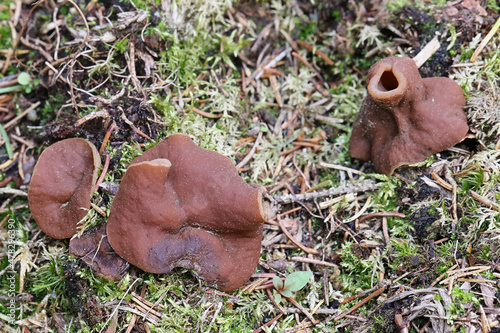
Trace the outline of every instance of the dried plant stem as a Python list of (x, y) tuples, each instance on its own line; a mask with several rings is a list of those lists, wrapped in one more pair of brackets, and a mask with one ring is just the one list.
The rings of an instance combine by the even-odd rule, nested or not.
[(384, 292), (386, 287), (385, 286), (380, 288), (367, 297), (361, 301), (359, 302), (348, 310), (340, 315), (334, 318), (335, 321), (337, 321), (352, 313), (365, 304), (369, 301), (381, 294), (383, 292)]
[(281, 313), (278, 314), (278, 315), (269, 321), (265, 324), (263, 325), (253, 332), (254, 333), (259, 333), (263, 331), (264, 329), (264, 327), (268, 327), (270, 326), (280, 318), (281, 318), (283, 314)]
[(297, 301), (290, 297), (283, 297), (289, 301), (305, 315), (306, 315), (309, 320), (315, 325), (319, 323), (319, 321), (315, 319), (314, 318), (310, 312), (299, 304)]
[(500, 28), (500, 19), (499, 17), (492, 29), (481, 42), (473, 54), (470, 59), (470, 62), (474, 62), (486, 45)]
[(480, 202), (489, 208), (498, 211), (500, 211), (500, 205), (483, 196), (480, 195), (476, 192), (472, 190), (469, 190), (469, 193), (471, 197)]
[(343, 187), (336, 188), (332, 188), (327, 190), (293, 195), (290, 194), (275, 196), (273, 198), (277, 204), (286, 204), (295, 202), (300, 201), (307, 201), (316, 199), (321, 197), (332, 196), (336, 196), (344, 194), (353, 193), (373, 191), (379, 189), (381, 185), (366, 182), (359, 185)]
[(278, 222), (281, 229), (286, 236), (297, 246), (305, 252), (309, 254), (317, 255), (318, 256), (322, 254), (318, 251), (314, 249), (310, 248), (307, 247), (294, 238), (288, 231), (279, 218), (278, 221)]
[(263, 132), (259, 132), (259, 133), (255, 142), (251, 150), (245, 157), (236, 167), (238, 169), (239, 169), (246, 165), (250, 160), (256, 151), (257, 148), (262, 138)]

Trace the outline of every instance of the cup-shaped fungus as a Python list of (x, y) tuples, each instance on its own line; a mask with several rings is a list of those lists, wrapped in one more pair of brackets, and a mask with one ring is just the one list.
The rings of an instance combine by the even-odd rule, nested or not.
[(451, 79), (442, 77), (422, 79), (414, 61), (408, 58), (388, 57), (377, 62), (370, 69), (367, 78), (367, 85), (368, 95), (363, 102), (353, 129), (349, 144), (349, 150), (352, 157), (373, 162), (375, 169), (379, 172), (389, 175), (400, 166), (420, 162), (431, 155), (449, 148), (463, 140), (468, 132), (467, 118), (463, 110), (465, 99), (461, 87)]
[(70, 240), (69, 247), (69, 251), (71, 255), (82, 259), (92, 270), (96, 276), (103, 277), (107, 280), (118, 280), (126, 271), (129, 267), (129, 263), (117, 255), (108, 242), (105, 224), (102, 224), (98, 227), (90, 230), (79, 237), (75, 237)]
[(215, 152), (199, 148), (187, 135), (173, 134), (134, 160), (126, 171), (112, 204), (108, 224), (108, 238), (111, 245), (118, 254), (132, 264), (146, 271), (156, 273), (167, 273), (175, 267), (194, 269), (205, 281), (223, 291), (230, 291), (239, 287), (248, 280), (255, 269), (259, 258), (263, 223), (266, 219), (261, 189), (248, 185), (239, 175), (230, 159)]
[(34, 218), (42, 231), (53, 238), (62, 239), (72, 237), (76, 232), (78, 222), (85, 217), (91, 205), (90, 201), (93, 193), (97, 177), (97, 172), (100, 165), (99, 153), (93, 144), (86, 140), (77, 138), (73, 138), (60, 141), (50, 146), (44, 150), (34, 168), (28, 194), (29, 205)]

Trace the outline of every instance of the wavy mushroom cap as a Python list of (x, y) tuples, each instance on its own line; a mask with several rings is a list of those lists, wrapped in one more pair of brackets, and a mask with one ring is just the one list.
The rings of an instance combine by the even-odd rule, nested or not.
[(129, 267), (129, 263), (117, 255), (108, 242), (106, 231), (106, 225), (102, 223), (99, 227), (91, 229), (79, 237), (75, 237), (70, 240), (69, 247), (69, 251), (72, 256), (80, 258), (90, 267), (96, 276), (103, 277), (107, 280), (112, 281), (120, 279), (122, 277)]
[(90, 203), (97, 177), (97, 172), (100, 165), (99, 153), (93, 144), (86, 140), (77, 138), (60, 141), (48, 147), (40, 156), (33, 172), (28, 193), (28, 199), (31, 211), (35, 220), (42, 231), (53, 238), (62, 239), (72, 237), (76, 232), (77, 223), (86, 216)]
[(364, 100), (357, 118), (354, 124), (352, 133), (349, 143), (349, 151), (352, 157), (373, 162), (375, 169), (379, 172), (389, 175), (399, 166), (420, 162), (434, 154), (449, 148), (463, 140), (468, 132), (467, 118), (463, 110), (465, 103), (465, 98), (459, 85), (449, 78), (421, 78), (414, 60), (407, 58), (389, 57), (379, 61), (372, 66), (367, 77), (368, 96)]
[(231, 160), (215, 152), (199, 148), (187, 135), (173, 134), (134, 160), (126, 171), (112, 205), (108, 225), (108, 239), (114, 250), (130, 263), (146, 271), (156, 273), (167, 273), (175, 267), (193, 268), (207, 282), (221, 290), (228, 291), (236, 289), (249, 279), (259, 261), (262, 227), (265, 217), (262, 201), (262, 190), (248, 185), (239, 175)]

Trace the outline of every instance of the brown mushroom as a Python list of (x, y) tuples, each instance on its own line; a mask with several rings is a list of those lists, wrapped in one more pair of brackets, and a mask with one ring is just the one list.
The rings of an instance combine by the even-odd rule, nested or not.
[(100, 160), (98, 152), (94, 145), (87, 140), (75, 138), (60, 141), (48, 147), (40, 156), (33, 172), (28, 193), (29, 205), (34, 218), (41, 230), (51, 237), (59, 239), (70, 238), (76, 233), (77, 223), (85, 217), (90, 206), (90, 200), (93, 193), (97, 177), (97, 171), (100, 166)]
[(467, 119), (463, 110), (465, 99), (462, 90), (459, 85), (449, 78), (421, 78), (414, 60), (407, 58), (389, 57), (376, 62), (369, 71), (367, 79), (368, 94), (363, 103), (353, 128), (349, 144), (349, 150), (352, 157), (367, 161), (371, 159), (377, 171), (389, 175), (400, 166), (423, 161), (431, 155), (451, 147), (464, 139), (468, 131)]
[(129, 263), (119, 256), (116, 253), (111, 247), (108, 241), (106, 231), (106, 224), (101, 224), (101, 225), (86, 232), (82, 236), (71, 238), (69, 245), (69, 251), (71, 255), (82, 259), (92, 270), (96, 276), (103, 277), (107, 280), (113, 281), (120, 279), (129, 267)]
[(210, 284), (224, 291), (234, 290), (248, 280), (255, 269), (259, 258), (263, 224), (266, 219), (262, 198), (262, 189), (250, 186), (240, 177), (230, 159), (212, 151), (205, 150), (195, 145), (187, 135), (173, 134), (134, 160), (126, 171), (112, 205), (107, 229), (109, 241), (114, 250), (130, 263), (146, 271), (156, 273), (167, 273), (175, 267), (181, 267), (193, 269)]

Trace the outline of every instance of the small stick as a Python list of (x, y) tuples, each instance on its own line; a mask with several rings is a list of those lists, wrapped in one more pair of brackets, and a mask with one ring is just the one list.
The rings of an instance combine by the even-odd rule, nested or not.
[(324, 266), (338, 268), (338, 265), (328, 262), (325, 261), (308, 258), (298, 257), (292, 257), (291, 260), (293, 261), (307, 263)]
[(334, 321), (337, 321), (352, 313), (365, 304), (385, 291), (386, 287), (384, 286), (374, 292), (369, 296), (362, 300), (345, 312), (338, 316), (334, 318)]
[(455, 222), (456, 223), (458, 222), (457, 209), (457, 185), (455, 181), (452, 177), (452, 176), (451, 172), (448, 171), (445, 176), (449, 183), (451, 183), (452, 187), (452, 197), (453, 219)]
[(274, 197), (274, 201), (278, 203), (285, 204), (292, 203), (298, 201), (304, 201), (313, 200), (321, 197), (330, 196), (336, 196), (344, 194), (353, 193), (373, 191), (379, 189), (381, 185), (366, 182), (356, 186), (352, 186), (336, 188), (333, 188), (326, 190), (301, 194), (297, 194), (293, 195), (291, 194), (276, 196)]
[(300, 51), (296, 43), (295, 42), (288, 33), (287, 34), (284, 30), (280, 29), (281, 34), (283, 35), (294, 51), (298, 53)]
[(121, 119), (125, 121), (136, 133), (145, 138), (151, 141), (155, 141), (147, 135), (135, 126), (126, 116), (124, 112), (122, 112)]
[[(221, 114), (215, 114), (207, 112), (204, 111), (193, 106), (192, 109), (195, 112), (200, 115), (205, 117), (214, 119), (222, 117), (221, 116)], [(188, 109), (183, 112), (185, 112), (189, 111), (189, 109)]]
[(437, 36), (435, 36), (417, 55), (413, 58), (418, 68), (420, 68), (440, 47), (440, 43)]
[(99, 154), (102, 155), (103, 152), (106, 147), (108, 141), (112, 133), (117, 127), (117, 126), (114, 120), (111, 125), (109, 127), (106, 133), (100, 148), (99, 150)]
[(299, 146), (296, 146), (288, 150), (282, 152), (281, 151), (280, 156), (290, 155), (289, 154), (294, 152), (304, 147)]
[[(314, 53), (321, 58), (329, 65), (331, 66), (335, 63), (322, 52), (320, 50), (316, 49)], [(313, 46), (301, 40), (297, 40), (297, 44), (298, 44), (305, 48), (311, 52), (314, 50)]]
[(99, 186), (103, 181), (108, 169), (110, 161), (110, 156), (108, 155), (106, 155), (105, 162), (100, 176), (97, 182), (96, 183), (94, 191), (98, 191), (99, 187)]
[(432, 172), (431, 175), (432, 178), (440, 185), (444, 188), (448, 190), (448, 191), (452, 191), (452, 185), (451, 185), (444, 180), (437, 174), (434, 172)]
[(280, 318), (282, 317), (283, 313), (279, 313), (278, 315), (260, 327), (253, 332), (254, 333), (259, 333), (263, 331), (264, 329), (264, 327), (268, 327), (270, 326)]
[(310, 63), (304, 58), (297, 53), (296, 52), (292, 52), (292, 55), (298, 59), (300, 61), (307, 67), (313, 71), (313, 72), (317, 74), (319, 78), (323, 81), (323, 80), (318, 70), (316, 70), (311, 63)]
[(30, 112), (40, 105), (40, 102), (37, 102), (33, 104), (30, 107), (25, 110), (19, 115), (17, 116), (6, 124), (5, 126), (4, 124), (4, 128), (6, 131), (10, 129), (10, 127), (14, 126), (16, 123)]
[(488, 207), (488, 208), (493, 209), (497, 211), (500, 211), (500, 205), (483, 196), (480, 195), (476, 192), (472, 190), (469, 190), (469, 193), (471, 197)]
[(389, 245), (390, 241), (390, 239), (388, 229), (387, 218), (384, 216), (382, 219), (382, 227), (384, 239), (386, 246)]
[(343, 223), (348, 223), (353, 221), (357, 219), (368, 209), (369, 205), (371, 202), (371, 197), (368, 197), (363, 207), (354, 215), (346, 220), (343, 220)]
[(294, 299), (293, 298), (284, 296), (284, 298), (291, 302), (294, 306), (298, 308), (303, 314), (307, 316), (309, 320), (314, 324), (312, 325), (317, 325), (319, 322), (319, 320), (314, 319), (313, 315), (306, 309), (303, 307)]
[(99, 111), (90, 113), (77, 120), (74, 124), (74, 126), (78, 127), (82, 125), (88, 121), (92, 119), (100, 117), (103, 118), (110, 118), (110, 116), (107, 110), (101, 110)]
[(274, 92), (276, 101), (280, 108), (283, 106), (282, 98), (280, 93), (278, 84), (276, 78), (276, 76), (272, 75), (270, 76), (269, 77), (269, 81), (271, 85), (273, 92)]
[(360, 223), (368, 219), (376, 217), (397, 217), (404, 218), (406, 217), (405, 214), (394, 212), (387, 212), (383, 211), (381, 212), (373, 213), (365, 215), (359, 218), (359, 223)]
[(305, 252), (313, 255), (320, 256), (321, 254), (320, 252), (314, 249), (310, 248), (307, 247), (294, 238), (288, 231), (281, 220), (282, 219), (278, 219), (278, 222), (281, 229), (286, 236), (297, 246)]
[(221, 84), (221, 83), (214, 70), (212, 68), (211, 70), (211, 74), (213, 77), (215, 81), (217, 86), (221, 93), (227, 98), (229, 98), (229, 94), (224, 89)]
[(257, 148), (262, 138), (263, 132), (259, 132), (259, 133), (255, 142), (251, 150), (245, 157), (241, 162), (236, 165), (236, 169), (239, 169), (246, 165), (250, 160), (256, 151)]
[(360, 175), (364, 174), (363, 172), (350, 168), (338, 165), (322, 162), (320, 162), (320, 166), (327, 168), (329, 168), (343, 171), (350, 172), (354, 174), (360, 174)]
[(499, 17), (492, 29), (481, 42), (473, 54), (470, 59), (470, 62), (475, 62), (475, 61), (486, 45), (500, 28), (500, 19)]
[(267, 294), (271, 301), (279, 310), (283, 315), (287, 315), (287, 311), (279, 304), (276, 301), (270, 289), (266, 289)]

